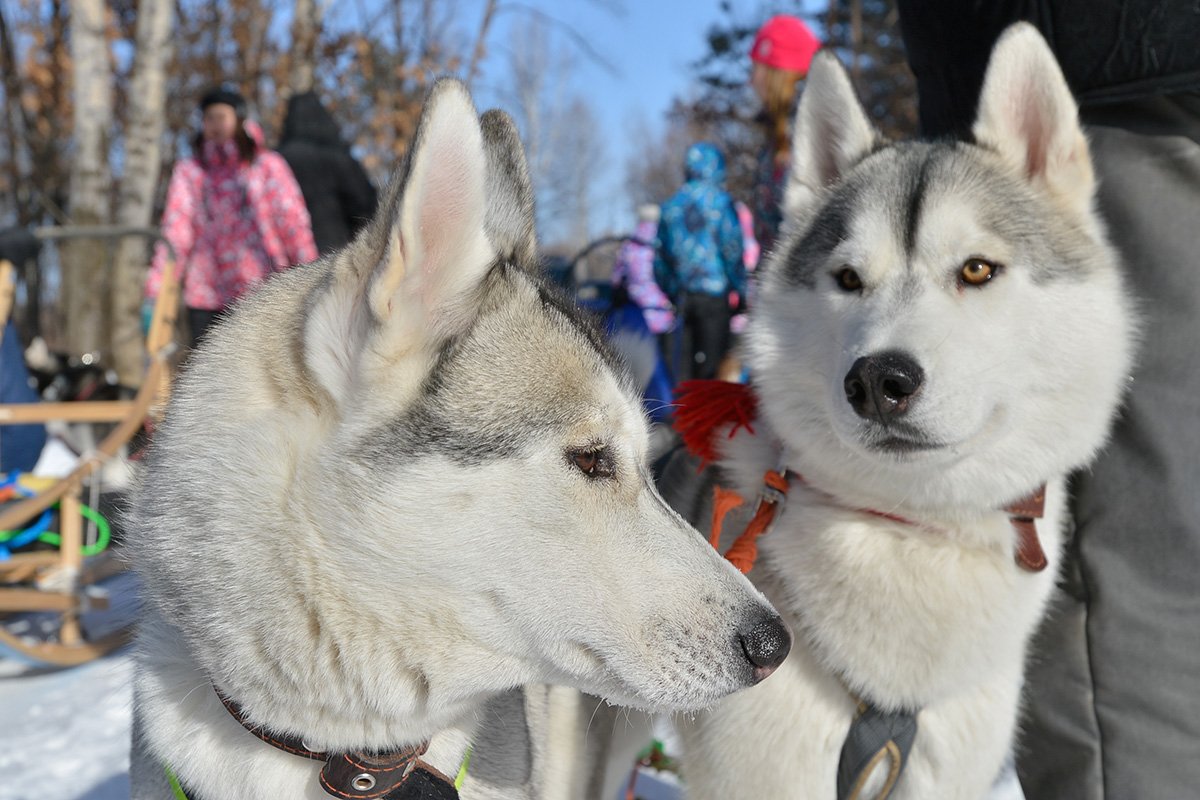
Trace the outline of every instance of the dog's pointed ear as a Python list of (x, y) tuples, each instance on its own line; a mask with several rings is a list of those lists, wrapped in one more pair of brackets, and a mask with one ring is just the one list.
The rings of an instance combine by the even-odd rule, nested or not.
[(1035, 28), (1027, 23), (1017, 23), (1005, 30), (994, 47), (986, 73), (973, 132), (975, 140), (981, 145), (995, 150), (1028, 180), (1047, 189), (1054, 197), (1077, 211), (1088, 213), (1095, 185), (1087, 142), (1078, 120), (1078, 110), (1061, 70), (1048, 45)]
[(455, 79), (438, 80), (427, 99), (409, 152), (405, 177), (391, 208), (390, 229), (382, 261), (367, 282), (367, 309), (387, 339), (386, 348), (395, 355), (422, 344), (444, 340), (463, 330), (474, 317), (481, 283), (495, 261), (495, 252), (486, 235), (487, 162), (479, 118), (465, 86)]
[(480, 117), (488, 171), (486, 224), (488, 235), (501, 258), (522, 268), (531, 270), (537, 267), (537, 245), (535, 229), (535, 199), (524, 150), (516, 125), (508, 113), (493, 108)]
[[(463, 83), (446, 78), (436, 82), (427, 99), (405, 162), (367, 231), (333, 259), (329, 280), (315, 292), (304, 321), (303, 346), (306, 367), (336, 403), (352, 394), (364, 375), (394, 375), (398, 360), (418, 354), (427, 358), (448, 340), (466, 330), (480, 310), (487, 276), (496, 262), (496, 251), (487, 234), (487, 204), (488, 166), (479, 116)], [(386, 363), (388, 369), (378, 370), (363, 360)]]
[(784, 209), (788, 216), (803, 212), (826, 187), (837, 182), (850, 167), (875, 147), (881, 139), (856, 96), (846, 71), (832, 52), (823, 51), (815, 57), (796, 113), (792, 152), (792, 166), (785, 190)]

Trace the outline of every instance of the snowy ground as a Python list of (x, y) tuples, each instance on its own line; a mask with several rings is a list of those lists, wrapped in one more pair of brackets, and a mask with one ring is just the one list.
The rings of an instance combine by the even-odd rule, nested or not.
[[(70, 669), (47, 669), (9, 658), (0, 651), (0, 800), (126, 800), (129, 796), (128, 770), (132, 696), (131, 692), (132, 662), (128, 647), (104, 658)], [(111, 601), (106, 611), (84, 614), (82, 622), (89, 635), (100, 636), (134, 620), (137, 610), (137, 582), (128, 572), (99, 583)], [(45, 622), (37, 615), (26, 615), (20, 624), (35, 627)], [(6, 626), (15, 632), (11, 619)]]
[(128, 782), (132, 663), (127, 649), (74, 669), (51, 671), (32, 670), (12, 661), (0, 661), (0, 800), (127, 800), (130, 791)]

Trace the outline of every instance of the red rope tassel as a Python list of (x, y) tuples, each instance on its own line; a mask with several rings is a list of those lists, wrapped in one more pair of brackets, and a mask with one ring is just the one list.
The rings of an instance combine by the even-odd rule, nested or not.
[(732, 423), (729, 439), (742, 427), (754, 434), (752, 424), (757, 415), (757, 398), (748, 385), (715, 380), (692, 380), (681, 383), (677, 389), (674, 429), (680, 434), (689, 452), (700, 458), (702, 468), (718, 458), (713, 436), (719, 428)]

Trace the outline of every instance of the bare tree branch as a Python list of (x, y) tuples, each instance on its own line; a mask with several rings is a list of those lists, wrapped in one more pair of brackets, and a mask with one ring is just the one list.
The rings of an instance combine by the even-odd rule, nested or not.
[(503, 4), (497, 13), (510, 10), (522, 12), (542, 22), (563, 32), (572, 43), (576, 47), (591, 61), (614, 77), (620, 77), (620, 70), (593, 46), (587, 38), (570, 24), (547, 13), (540, 9), (525, 3), (514, 2)]
[(487, 0), (470, 59), (464, 75), (465, 82), (471, 86), (477, 76), (480, 63), (486, 51), (486, 42), (488, 34), (496, 13), (498, 4), (497, 0)]
[(0, 3), (0, 70), (2, 70), (6, 109), (4, 116), (5, 128), (8, 139), (8, 165), (10, 191), (15, 200), (17, 221), (21, 225), (29, 225), (33, 220), (33, 211), (28, 199), (24, 178), (21, 172), (19, 151), (22, 138), (18, 131), (17, 120), (20, 116), (25, 129), (29, 130), (29, 121), (20, 98), (21, 94), (20, 77), (17, 72), (15, 49), (11, 32), (4, 11), (4, 7)]
[(571, 92), (571, 66), (573, 62), (569, 48), (548, 36), (547, 23), (537, 16), (529, 16), (525, 27), (513, 33), (514, 45), (509, 52), (510, 107), (521, 131), (537, 202), (538, 227), (547, 239), (578, 248), (589, 236), (594, 208), (592, 200), (596, 174), (600, 173), (604, 154), (594, 110), (584, 98)]

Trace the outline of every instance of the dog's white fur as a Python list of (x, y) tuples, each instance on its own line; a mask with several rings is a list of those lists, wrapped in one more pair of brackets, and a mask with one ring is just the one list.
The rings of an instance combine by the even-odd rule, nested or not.
[[(926, 195), (910, 256), (901, 245), (884, 186), (865, 189), (847, 234), (816, 269), (814, 288), (788, 283), (785, 262), (833, 187), (860, 168), (871, 169), (893, 156), (880, 143), (833, 55), (817, 56), (797, 114), (793, 171), (787, 191), (787, 236), (769, 263), (749, 334), (749, 357), (762, 405), (754, 436), (741, 432), (725, 447), (722, 464), (743, 496), (756, 497), (764, 472), (782, 460), (807, 482), (793, 485), (781, 520), (761, 544), (762, 558), (752, 577), (781, 610), (798, 638), (792, 656), (770, 680), (682, 723), (688, 796), (694, 800), (834, 798), (839, 755), (856, 708), (851, 691), (885, 708), (920, 708), (917, 740), (892, 800), (954, 800), (985, 797), (1011, 748), (1017, 722), (1026, 646), (1053, 589), (1066, 522), (1065, 475), (1088, 462), (1102, 445), (1129, 375), (1134, 324), (1115, 258), (1093, 206), (1094, 178), (1074, 103), (1049, 48), (1032, 27), (1018, 24), (1001, 36), (988, 69), (974, 134), (981, 147), (959, 146), (981, 169)], [(857, 358), (888, 349), (913, 354), (928, 376), (906, 419), (941, 448), (899, 456), (876, 449), (870, 428), (847, 404), (842, 378)], [(1044, 214), (1045, 230), (1030, 233), (1087, 262), (1081, 275), (1054, 275), (1067, 265), (1030, 263), (1031, 252), (999, 235), (983, 221), (1004, 211), (988, 191), (989, 181), (1014, 185)], [(1014, 564), (1015, 532), (1001, 508), (1046, 482), (1046, 518), (1036, 523), (1050, 568), (1032, 575)], [(955, 289), (955, 266), (979, 255), (1004, 265), (1004, 272), (983, 289)], [(865, 288), (860, 295), (839, 291), (831, 274), (844, 264), (858, 270)], [(922, 522), (915, 528), (853, 510), (868, 507)], [(862, 794), (872, 798), (883, 781), (880, 768)]]
[[(165, 797), (164, 762), (203, 798), (324, 797), (314, 778), (320, 765), (261, 744), (238, 725), (216, 699), (213, 683), (242, 706), (251, 724), (302, 737), (313, 749), (394, 749), (434, 737), (429, 762), (453, 775), (486, 699), (515, 686), (540, 681), (569, 684), (626, 704), (661, 710), (700, 709), (753, 680), (738, 633), (775, 613), (752, 584), (727, 565), (658, 496), (646, 472), (647, 426), (638, 401), (583, 327), (550, 300), (525, 265), (499, 262), (532, 256), (532, 203), (524, 161), (511, 120), (485, 115), (483, 126), (461, 84), (441, 81), (427, 103), (405, 176), (368, 229), (345, 251), (271, 280), (217, 329), (181, 379), (134, 504), (131, 547), (150, 602), (137, 653), (134, 797)], [(571, 452), (602, 447), (611, 478), (589, 478), (572, 461)]]

